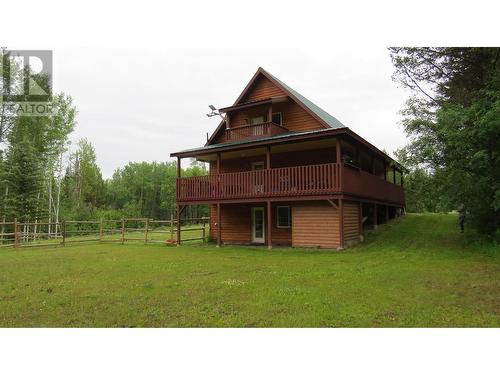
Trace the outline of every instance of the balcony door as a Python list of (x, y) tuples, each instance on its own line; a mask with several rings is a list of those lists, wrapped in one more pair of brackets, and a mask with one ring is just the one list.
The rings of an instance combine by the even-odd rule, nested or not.
[(265, 229), (264, 208), (262, 207), (252, 207), (252, 242), (257, 243), (265, 243)]

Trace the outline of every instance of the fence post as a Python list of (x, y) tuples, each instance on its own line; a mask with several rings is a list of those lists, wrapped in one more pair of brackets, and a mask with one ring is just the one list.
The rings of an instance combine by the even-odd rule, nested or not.
[(14, 220), (14, 248), (18, 248), (19, 246), (19, 239), (18, 224), (18, 220), (16, 217)]
[(66, 223), (64, 219), (62, 222), (62, 245), (65, 246), (66, 240)]
[(145, 222), (145, 242), (147, 245), (148, 241), (148, 237), (149, 223), (149, 219), (147, 218)]
[(123, 244), (125, 240), (125, 221), (123, 217), (122, 216), (121, 232), (121, 243)]
[(172, 244), (173, 241), (173, 227), (174, 229), (173, 224), (173, 214), (171, 211), (170, 220), (170, 238)]
[(206, 223), (204, 219), (202, 217), (203, 227), (203, 243), (205, 243), (206, 239)]
[(99, 235), (99, 241), (102, 241), (103, 235), (103, 218), (100, 219)]

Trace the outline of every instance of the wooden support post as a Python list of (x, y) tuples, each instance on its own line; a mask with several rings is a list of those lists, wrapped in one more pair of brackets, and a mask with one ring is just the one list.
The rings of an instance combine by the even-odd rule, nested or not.
[(267, 122), (272, 122), (272, 115), (273, 109), (271, 104), (268, 109)]
[(377, 206), (375, 203), (373, 206), (373, 224), (375, 230), (378, 226), (377, 208)]
[(18, 220), (16, 217), (14, 220), (14, 248), (18, 248), (19, 246), (19, 227)]
[(341, 154), (342, 156), (341, 149), (341, 144), (339, 139), (337, 137), (336, 142), (336, 161), (337, 163), (341, 163), (342, 161)]
[(221, 231), (222, 227), (221, 222), (221, 207), (220, 203), (217, 203), (217, 217), (216, 221), (217, 229), (217, 247), (220, 247), (221, 243), (222, 243), (221, 238)]
[(145, 242), (147, 245), (148, 241), (148, 237), (149, 225), (149, 218), (147, 218), (145, 222)]
[(181, 208), (179, 204), (177, 204), (176, 207), (176, 220), (177, 236), (176, 238), (177, 246), (180, 246), (181, 244)]
[(121, 243), (124, 244), (125, 240), (125, 220), (122, 216), (121, 225)]
[(266, 148), (266, 169), (271, 169), (271, 149), (269, 145)]
[(271, 249), (272, 247), (272, 208), (271, 201), (267, 201), (267, 210), (266, 208), (267, 216), (267, 239), (268, 249)]
[(342, 171), (343, 167), (341, 144), (340, 140), (337, 136), (336, 141), (336, 162), (338, 166), (338, 180), (339, 184), (338, 188), (341, 193), (343, 190), (343, 175)]
[(217, 169), (217, 174), (220, 174), (221, 172), (221, 154), (219, 151), (217, 154), (217, 161), (216, 165)]
[(396, 184), (396, 169), (394, 165), (393, 168), (393, 183)]
[(362, 203), (362, 202), (359, 202), (359, 235), (361, 242), (364, 238), (363, 223)]
[(62, 232), (61, 230), (62, 236), (62, 245), (65, 246), (66, 240), (66, 223), (64, 219), (62, 222)]
[(344, 247), (344, 208), (343, 199), (339, 199), (339, 219), (340, 237), (339, 235), (340, 243), (340, 249), (343, 249)]
[(403, 175), (403, 171), (400, 171), (400, 180), (401, 186), (402, 188), (404, 184)]
[(177, 178), (180, 178), (181, 176), (181, 158), (179, 157), (177, 157)]
[(99, 232), (99, 241), (102, 241), (103, 237), (103, 220), (101, 217), (100, 221)]

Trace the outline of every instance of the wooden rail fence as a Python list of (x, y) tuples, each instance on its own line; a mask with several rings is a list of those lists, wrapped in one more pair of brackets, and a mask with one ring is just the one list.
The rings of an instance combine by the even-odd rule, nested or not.
[[(19, 248), (23, 247), (54, 246), (85, 242), (111, 242), (120, 243), (133, 242), (176, 244), (176, 220), (155, 220), (144, 218), (124, 218), (119, 220), (70, 221), (50, 222), (21, 222), (17, 220), (0, 222), (0, 248), (7, 247)], [(199, 241), (206, 242), (209, 234), (208, 217), (198, 218), (181, 219), (181, 241)]]

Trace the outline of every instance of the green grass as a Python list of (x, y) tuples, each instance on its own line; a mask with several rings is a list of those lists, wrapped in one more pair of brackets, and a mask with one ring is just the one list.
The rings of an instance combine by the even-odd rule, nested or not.
[(63, 248), (4, 249), (0, 250), (0, 326), (7, 327), (200, 327), (490, 327), (500, 327), (500, 250), (493, 245), (471, 241), (472, 233), (459, 234), (455, 215), (409, 215), (370, 234), (363, 244), (345, 251), (317, 251), (285, 248), (269, 250), (257, 247), (223, 247), (219, 249), (212, 245), (188, 244), (178, 247), (137, 244), (92, 244), (74, 245)]

